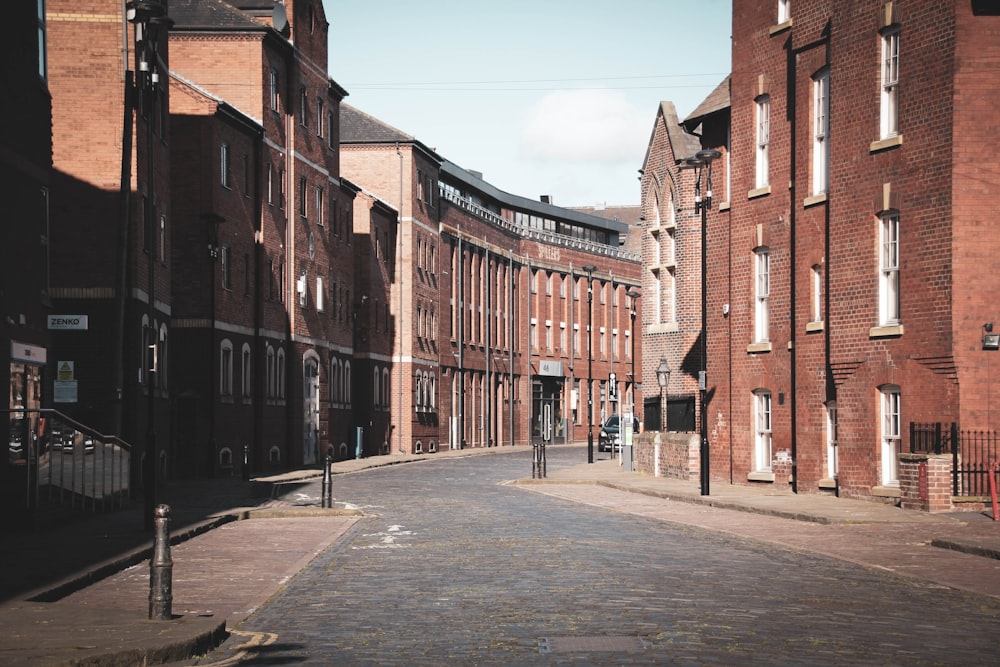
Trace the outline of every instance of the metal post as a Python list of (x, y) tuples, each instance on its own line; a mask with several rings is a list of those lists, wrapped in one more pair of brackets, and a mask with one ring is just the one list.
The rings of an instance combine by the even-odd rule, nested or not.
[(592, 358), (592, 274), (597, 268), (593, 265), (586, 265), (581, 268), (588, 274), (588, 286), (587, 293), (588, 315), (587, 335), (588, 347), (588, 407), (587, 411), (588, 427), (588, 438), (587, 442), (588, 462), (591, 465), (594, 461), (593, 418), (593, 405)]
[(332, 507), (332, 474), (331, 465), (332, 461), (331, 457), (327, 455), (325, 462), (322, 484), (322, 500), (321, 504), (323, 508), (328, 508)]
[(170, 620), (172, 616), (172, 572), (173, 564), (170, 553), (169, 523), (171, 511), (169, 505), (161, 504), (156, 508), (154, 520), (155, 528), (154, 552), (150, 564), (149, 620)]

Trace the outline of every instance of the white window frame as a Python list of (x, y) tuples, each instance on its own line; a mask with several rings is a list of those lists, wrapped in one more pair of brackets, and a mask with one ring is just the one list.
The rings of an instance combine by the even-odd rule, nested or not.
[(879, 322), (880, 326), (893, 326), (900, 323), (900, 280), (899, 271), (900, 265), (899, 242), (900, 222), (898, 212), (889, 212), (880, 216), (879, 231)]
[(881, 456), (881, 462), (880, 481), (883, 486), (895, 486), (899, 485), (898, 472), (898, 455), (901, 436), (901, 422), (900, 415), (901, 395), (899, 386), (893, 385), (888, 385), (880, 388)]
[(252, 399), (253, 386), (252, 388), (252, 355), (250, 345), (245, 342), (242, 347), (241, 355), (242, 367), (241, 379), (242, 393), (242, 398), (245, 403)]
[(818, 264), (812, 266), (810, 278), (811, 278), (811, 322), (823, 322), (822, 283), (822, 266)]
[(826, 437), (827, 455), (826, 466), (827, 476), (835, 479), (838, 475), (839, 464), (838, 457), (838, 442), (839, 420), (836, 400), (827, 402), (825, 407), (826, 413)]
[(813, 78), (813, 102), (814, 106), (813, 129), (813, 164), (812, 195), (827, 194), (829, 186), (829, 106), (830, 102), (829, 97), (830, 73), (828, 69), (824, 69)]
[(220, 182), (223, 187), (227, 189), (231, 189), (230, 174), (229, 145), (224, 142), (220, 144)]
[(230, 247), (227, 245), (222, 245), (219, 250), (220, 266), (221, 281), (223, 290), (231, 291), (232, 287), (231, 278), (231, 268), (232, 260)]
[(770, 286), (770, 253), (768, 247), (762, 247), (754, 250), (754, 288), (755, 292), (754, 307), (754, 342), (769, 342), (769, 308)]
[(316, 279), (315, 293), (316, 311), (323, 312), (325, 308), (325, 302), (324, 279), (322, 275), (317, 274)]
[(777, 24), (779, 25), (784, 23), (791, 19), (790, 10), (790, 0), (778, 0), (777, 13)]
[(769, 154), (770, 132), (770, 95), (762, 95), (755, 100), (755, 108), (756, 131), (755, 136), (756, 145), (755, 154), (755, 188), (763, 188), (769, 186)]
[(270, 106), (272, 111), (277, 112), (279, 111), (280, 97), (279, 74), (275, 68), (271, 68), (270, 75)]
[(896, 27), (892, 27), (885, 30), (881, 36), (881, 67), (880, 110), (880, 138), (884, 139), (899, 136), (899, 50), (900, 30)]
[(772, 396), (770, 391), (765, 389), (758, 389), (753, 394), (754, 444), (754, 472), (772, 472), (772, 461), (773, 457), (772, 444)]
[(225, 399), (231, 399), (233, 394), (233, 347), (232, 342), (228, 339), (223, 339), (220, 344), (219, 374), (219, 386), (220, 396)]

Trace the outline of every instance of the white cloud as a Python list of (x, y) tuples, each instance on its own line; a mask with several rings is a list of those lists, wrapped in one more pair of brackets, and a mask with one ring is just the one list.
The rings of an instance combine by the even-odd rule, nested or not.
[(651, 123), (650, 114), (632, 107), (622, 91), (608, 90), (553, 91), (547, 94), (528, 111), (527, 118), (521, 130), (520, 151), (525, 158), (547, 161), (583, 161), (592, 163), (617, 164), (627, 161), (636, 162), (641, 158), (648, 140)]

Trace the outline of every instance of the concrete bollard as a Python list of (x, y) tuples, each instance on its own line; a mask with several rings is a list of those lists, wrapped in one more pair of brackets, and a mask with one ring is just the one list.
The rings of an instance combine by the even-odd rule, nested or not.
[(173, 564), (170, 554), (169, 520), (170, 514), (170, 506), (161, 503), (154, 512), (154, 528), (155, 532), (154, 551), (150, 564), (149, 620), (170, 620), (172, 616), (172, 570)]

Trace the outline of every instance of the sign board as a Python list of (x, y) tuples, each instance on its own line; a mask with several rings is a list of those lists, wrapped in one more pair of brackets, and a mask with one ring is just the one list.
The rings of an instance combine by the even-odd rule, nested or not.
[(11, 340), (11, 361), (31, 364), (36, 365), (45, 365), (47, 362), (47, 352), (46, 348), (34, 345), (27, 344)]
[(88, 315), (48, 315), (48, 330), (88, 330)]
[(54, 403), (76, 403), (78, 399), (78, 384), (77, 380), (63, 381), (58, 380), (54, 382), (53, 399)]
[(57, 365), (57, 381), (71, 381), (75, 379), (75, 361), (59, 361)]
[(564, 377), (562, 362), (550, 361), (543, 360), (539, 362), (539, 376)]

